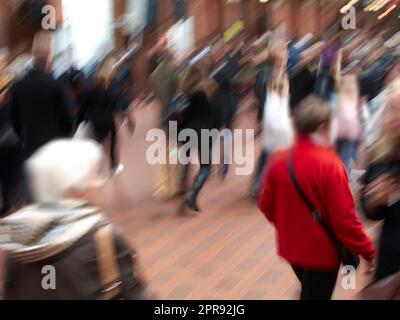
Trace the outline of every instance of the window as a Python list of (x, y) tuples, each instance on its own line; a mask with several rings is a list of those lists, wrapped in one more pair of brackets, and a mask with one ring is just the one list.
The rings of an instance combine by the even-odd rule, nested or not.
[(109, 52), (114, 49), (113, 26), (113, 0), (85, 0), (81, 1), (73, 0), (63, 0), (63, 19), (64, 21), (63, 30), (61, 30), (63, 46), (70, 51), (73, 61), (80, 69), (95, 60), (100, 59)]

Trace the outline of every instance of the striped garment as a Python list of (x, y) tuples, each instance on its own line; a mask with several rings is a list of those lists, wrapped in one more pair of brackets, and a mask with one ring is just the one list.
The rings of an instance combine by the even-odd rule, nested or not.
[(93, 229), (97, 225), (107, 221), (105, 217), (99, 212), (97, 208), (89, 206), (81, 202), (68, 201), (64, 201), (56, 204), (48, 204), (44, 205), (36, 204), (27, 207), (6, 218), (0, 220), (0, 249), (5, 250), (7, 254), (16, 260), (22, 263), (31, 263), (43, 260), (59, 254), (71, 246)]

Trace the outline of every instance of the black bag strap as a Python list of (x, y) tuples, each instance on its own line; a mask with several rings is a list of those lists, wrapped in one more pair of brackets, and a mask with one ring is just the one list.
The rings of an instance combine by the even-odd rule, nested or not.
[(314, 206), (309, 199), (305, 194), (301, 188), (296, 177), (293, 164), (293, 157), (291, 152), (288, 159), (288, 165), (290, 177), (299, 195), (310, 211), (312, 215), (315, 222), (320, 224), (328, 235), (338, 248), (342, 247), (342, 245), (335, 235), (331, 228), (324, 220), (322, 216), (321, 211)]

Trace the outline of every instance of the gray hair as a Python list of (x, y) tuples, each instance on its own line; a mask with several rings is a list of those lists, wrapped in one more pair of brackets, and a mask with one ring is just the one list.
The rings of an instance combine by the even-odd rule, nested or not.
[(67, 140), (56, 140), (47, 144), (38, 150), (26, 163), (26, 167), (28, 175), (30, 187), (35, 201), (41, 203), (53, 203), (63, 199), (70, 189), (84, 190), (87, 186), (90, 177), (100, 165), (103, 158), (102, 147), (94, 141), (84, 140)]

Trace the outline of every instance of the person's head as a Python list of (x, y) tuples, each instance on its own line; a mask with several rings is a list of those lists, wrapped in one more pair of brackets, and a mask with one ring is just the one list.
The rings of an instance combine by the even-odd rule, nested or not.
[(210, 73), (210, 64), (206, 61), (200, 60), (200, 61), (189, 67), (186, 72), (181, 82), (179, 90), (181, 93), (188, 97), (197, 92), (204, 92), (211, 101), (213, 99), (218, 89), (216, 82), (209, 77)]
[(39, 31), (35, 36), (33, 40), (32, 49), (32, 54), (34, 59), (34, 63), (36, 68), (41, 70), (48, 71), (51, 67), (53, 56), (53, 37), (51, 32), (47, 31)]
[(186, 70), (180, 83), (179, 91), (186, 96), (190, 96), (195, 90), (198, 85), (202, 80), (203, 76), (200, 67), (199, 69), (197, 64), (193, 64), (195, 65), (192, 65)]
[(332, 114), (331, 106), (324, 100), (315, 96), (308, 96), (295, 108), (294, 115), (294, 126), (298, 136), (310, 135), (315, 142), (324, 146), (328, 146), (332, 144), (333, 135), (331, 130)]
[(105, 179), (102, 175), (103, 161), (103, 152), (102, 147), (95, 142), (83, 140), (69, 140), (57, 140), (46, 145), (39, 149), (26, 163), (26, 168), (30, 187), (35, 202), (40, 203), (56, 203), (63, 200), (77, 200), (87, 202), (94, 202), (100, 195), (101, 188), (104, 186)]
[(105, 58), (99, 66), (96, 73), (95, 80), (96, 85), (101, 87), (106, 88), (111, 84), (113, 78), (114, 78), (116, 71), (115, 66), (117, 62), (116, 58), (112, 53)]

